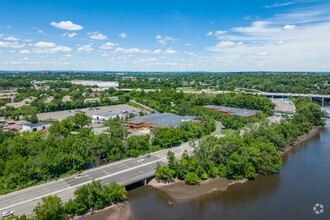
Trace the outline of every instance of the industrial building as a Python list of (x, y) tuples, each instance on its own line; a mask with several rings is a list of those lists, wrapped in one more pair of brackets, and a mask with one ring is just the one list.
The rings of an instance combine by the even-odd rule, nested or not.
[(32, 124), (34, 123), (29, 123), (23, 124), (22, 131), (22, 132), (26, 131), (30, 132), (41, 131), (49, 129), (51, 125), (51, 123), (47, 122), (41, 122), (43, 123), (38, 123)]
[(172, 127), (177, 128), (180, 124), (180, 123), (185, 121), (198, 123), (199, 121), (197, 117), (193, 116), (182, 116), (176, 115), (169, 113), (155, 113), (147, 115), (130, 119), (126, 122), (129, 129), (137, 130), (148, 129), (156, 127)]
[(239, 117), (243, 117), (247, 118), (256, 117), (257, 113), (262, 111), (246, 109), (239, 108), (235, 108), (222, 106), (210, 105), (206, 105), (208, 106), (204, 106), (204, 108), (214, 110), (219, 112), (223, 114), (228, 116), (231, 115), (235, 115)]
[(92, 117), (92, 118), (94, 122), (101, 121), (106, 121), (110, 119), (116, 118), (117, 117), (121, 118), (123, 116), (119, 114), (116, 114), (108, 112), (104, 112), (102, 113), (94, 114)]

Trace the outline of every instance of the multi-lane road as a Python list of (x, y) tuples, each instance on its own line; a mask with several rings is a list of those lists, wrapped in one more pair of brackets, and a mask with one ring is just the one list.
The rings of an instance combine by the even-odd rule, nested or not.
[[(154, 175), (157, 162), (163, 164), (167, 164), (167, 154), (168, 150), (175, 151), (175, 156), (180, 157), (184, 150), (192, 153), (193, 148), (188, 145), (188, 143), (185, 143), (180, 146), (151, 153), (149, 159), (144, 156), (136, 158), (127, 159), (102, 166), (84, 171), (79, 176), (75, 175), (28, 188), (0, 196), (0, 213), (7, 211), (14, 211), (15, 215), (19, 216), (25, 214), (29, 217), (33, 216), (33, 209), (41, 202), (41, 198), (50, 195), (57, 195), (65, 202), (74, 197), (73, 192), (83, 185), (91, 182), (93, 179), (100, 180), (102, 184), (108, 184), (112, 181), (116, 181), (117, 183), (127, 185), (144, 179)], [(144, 162), (138, 162), (143, 158)]]

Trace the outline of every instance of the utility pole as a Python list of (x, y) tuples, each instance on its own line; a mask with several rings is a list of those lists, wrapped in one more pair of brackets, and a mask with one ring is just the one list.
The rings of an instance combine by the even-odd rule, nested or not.
[(74, 157), (75, 155), (73, 153), (73, 168), (75, 174), (75, 164)]
[(125, 136), (125, 132), (126, 128), (125, 125), (126, 117), (126, 113), (124, 118), (123, 116), (123, 119), (124, 130), (123, 134), (124, 132), (123, 137), (124, 143), (126, 138)]

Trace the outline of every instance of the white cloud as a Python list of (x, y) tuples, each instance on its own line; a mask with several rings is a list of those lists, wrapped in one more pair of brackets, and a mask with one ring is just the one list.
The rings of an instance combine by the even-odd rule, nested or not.
[(15, 48), (21, 48), (25, 46), (25, 45), (23, 42), (22, 44), (18, 42), (4, 42), (0, 41), (0, 47), (4, 47)]
[(3, 34), (0, 34), (0, 38), (4, 37), (3, 36)]
[(174, 54), (178, 52), (170, 48), (169, 48), (165, 50), (164, 53), (165, 54)]
[(213, 32), (211, 31), (207, 33), (206, 32), (206, 36), (212, 36), (213, 34)]
[(71, 38), (76, 36), (78, 34), (74, 32), (68, 33), (70, 32), (67, 32), (65, 33), (61, 36), (66, 36)]
[(73, 57), (73, 55), (71, 54), (67, 54), (66, 57)]
[(227, 33), (227, 31), (224, 31), (218, 30), (216, 31), (215, 31), (214, 35), (222, 35)]
[(23, 54), (30, 54), (32, 52), (29, 50), (22, 50), (18, 53)]
[(41, 41), (33, 45), (36, 47), (55, 47), (56, 44), (52, 42), (47, 42)]
[(40, 34), (41, 34), (45, 33), (41, 30), (36, 31)]
[(157, 49), (153, 51), (155, 54), (161, 54), (163, 50), (161, 49)]
[(145, 62), (153, 62), (157, 61), (157, 58), (141, 58), (137, 60), (140, 60), (138, 61)]
[(21, 59), (24, 61), (28, 61), (30, 59), (26, 57)]
[(87, 44), (89, 45), (85, 45), (78, 48), (77, 51), (80, 52), (91, 53), (89, 52), (93, 51), (93, 48), (91, 44)]
[(166, 45), (167, 44), (166, 40), (162, 39), (159, 39), (157, 42), (161, 44)]
[(4, 38), (4, 40), (11, 41), (16, 41), (21, 40), (19, 38), (11, 37), (8, 37)]
[(128, 48), (126, 49), (124, 48), (119, 47), (115, 49), (114, 52), (130, 53), (137, 53), (141, 52), (141, 50), (137, 48)]
[(120, 37), (124, 39), (127, 38), (127, 34), (126, 33), (122, 33), (118, 35)]
[(236, 32), (251, 34), (256, 34), (256, 35), (264, 33), (269, 33), (280, 32), (281, 30), (280, 28), (276, 28), (268, 27), (271, 23), (272, 22), (264, 21), (257, 21), (252, 23), (252, 26), (248, 27), (234, 27), (232, 30)]
[(53, 22), (49, 23), (53, 26), (61, 29), (72, 31), (82, 30), (83, 28), (83, 26), (76, 24), (75, 24), (70, 21), (62, 21), (58, 23), (57, 23), (53, 21)]
[(193, 55), (195, 54), (193, 52), (185, 51), (184, 50), (184, 54)]
[(219, 42), (216, 46), (218, 48), (228, 47), (231, 46), (235, 45), (235, 43), (231, 41), (223, 41)]
[(86, 34), (90, 36), (88, 37), (95, 40), (106, 40), (107, 38), (108, 37), (102, 34), (97, 31), (93, 32), (90, 32)]
[(8, 51), (11, 53), (15, 53), (17, 51), (13, 50)]
[(69, 47), (63, 46), (55, 46), (53, 47), (37, 47), (32, 50), (32, 53), (41, 54), (51, 54), (61, 52), (70, 52), (73, 50)]
[(189, 43), (185, 43), (184, 46), (193, 46), (193, 44)]
[(265, 8), (272, 8), (281, 7), (294, 4), (293, 2), (287, 2), (285, 3), (276, 3), (272, 5), (266, 5)]
[(111, 42), (108, 42), (104, 44), (99, 47), (99, 49), (108, 50), (109, 49), (113, 49), (114, 46), (119, 45)]
[(296, 26), (294, 25), (287, 25), (283, 26), (283, 29), (287, 30), (291, 30), (295, 29)]
[(162, 37), (161, 35), (157, 35), (156, 38), (158, 43), (165, 45), (169, 42), (175, 43), (174, 42), (178, 39), (175, 39), (171, 37)]

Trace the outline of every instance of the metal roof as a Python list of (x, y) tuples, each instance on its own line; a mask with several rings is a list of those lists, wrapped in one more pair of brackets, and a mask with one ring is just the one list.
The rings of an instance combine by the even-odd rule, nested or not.
[(33, 128), (41, 126), (47, 126), (52, 124), (49, 122), (42, 122), (40, 123), (34, 123), (36, 124), (31, 123), (27, 123), (23, 124), (23, 126), (27, 126)]
[(233, 115), (241, 116), (245, 117), (249, 117), (257, 114), (257, 112), (261, 112), (262, 111), (246, 109), (238, 108), (229, 107), (221, 106), (212, 105), (208, 105), (203, 107), (208, 108), (216, 109), (218, 111), (229, 112), (227, 111), (234, 112), (230, 114)]
[(161, 127), (175, 127), (175, 128), (179, 126), (181, 122), (187, 121), (192, 122), (199, 122), (199, 120), (197, 120), (195, 116), (182, 116), (176, 115), (169, 113), (155, 113), (151, 114), (135, 118), (129, 120), (129, 122), (138, 123), (147, 122), (155, 124), (152, 126)]

